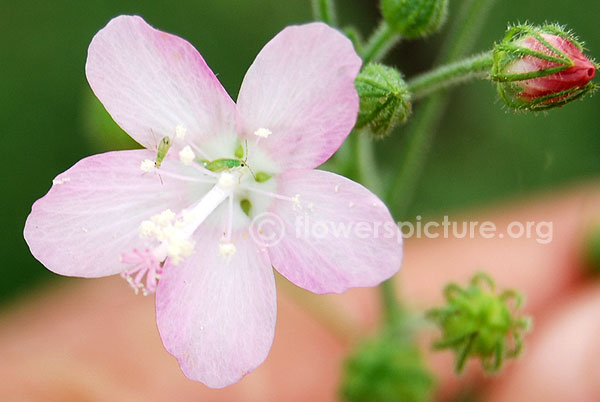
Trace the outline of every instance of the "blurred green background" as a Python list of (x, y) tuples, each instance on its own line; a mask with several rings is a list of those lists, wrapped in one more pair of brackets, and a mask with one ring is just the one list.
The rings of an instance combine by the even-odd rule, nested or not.
[[(2, 122), (3, 170), (2, 246), (3, 254), (0, 302), (14, 299), (15, 295), (35, 288), (49, 279), (65, 280), (49, 272), (31, 256), (22, 235), (25, 220), (33, 202), (47, 192), (54, 177), (85, 156), (132, 145), (124, 134), (110, 135), (115, 132), (114, 126), (103, 118), (102, 110), (91, 95), (84, 72), (87, 47), (92, 37), (111, 17), (121, 14), (140, 14), (154, 27), (183, 36), (197, 47), (234, 99), (244, 74), (262, 46), (286, 25), (309, 21), (311, 17), (309, 0), (281, 1), (277, 0), (163, 1), (18, 1), (0, 0), (0, 7), (0, 118)], [(436, 139), (410, 216), (444, 214), (507, 198), (600, 176), (600, 95), (545, 114), (534, 115), (509, 113), (497, 99), (495, 90), (489, 82), (478, 82), (453, 91), (451, 104)], [(525, 2), (499, 1), (478, 42), (477, 50), (485, 50), (502, 37), (508, 22), (527, 21), (541, 23), (547, 20), (566, 24), (585, 40), (590, 54), (600, 55), (597, 18), (600, 13), (600, 1), (588, 0), (572, 3), (533, 0)], [(444, 32), (426, 40), (406, 42), (393, 51), (387, 61), (398, 66), (409, 76), (429, 67), (444, 36)], [(338, 0), (342, 23), (355, 25), (367, 35), (378, 19), (377, 1)], [(382, 162), (389, 165), (397, 156), (402, 145), (401, 127), (393, 136), (378, 144)], [(461, 1), (453, 1), (453, 9)]]

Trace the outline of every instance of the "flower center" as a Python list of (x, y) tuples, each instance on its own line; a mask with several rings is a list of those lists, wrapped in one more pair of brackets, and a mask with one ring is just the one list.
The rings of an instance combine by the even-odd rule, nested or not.
[[(222, 203), (227, 200), (227, 218), (223, 235), (219, 243), (218, 253), (225, 260), (229, 260), (238, 251), (232, 241), (232, 230), (250, 223), (251, 219), (267, 209), (272, 199), (283, 199), (291, 202), (295, 208), (301, 204), (298, 197), (288, 197), (274, 193), (277, 180), (271, 178), (276, 175), (277, 169), (257, 146), (262, 141), (267, 141), (272, 132), (264, 127), (255, 131), (255, 142), (249, 146), (246, 140), (235, 139), (231, 142), (221, 139), (222, 143), (209, 153), (217, 152), (227, 157), (219, 159), (210, 159), (207, 154), (192, 143), (185, 144), (186, 128), (180, 125), (176, 127), (173, 139), (164, 136), (157, 148), (156, 160), (147, 159), (141, 162), (140, 169), (146, 174), (156, 174), (162, 182), (162, 177), (193, 183), (212, 184), (212, 188), (197, 202), (177, 213), (168, 209), (141, 222), (138, 229), (140, 237), (146, 241), (147, 246), (141, 252), (137, 249), (121, 255), (121, 262), (131, 267), (122, 274), (137, 292), (140, 288), (145, 295), (154, 292), (163, 271), (171, 265), (176, 265), (194, 252), (193, 234)], [(172, 160), (176, 159), (187, 168), (184, 173), (170, 170), (177, 165), (172, 163), (161, 164), (166, 159)], [(178, 148), (179, 152), (169, 151), (173, 144)], [(254, 171), (250, 165), (264, 169)], [(239, 208), (235, 208), (239, 202)]]
[[(151, 249), (145, 249), (142, 253), (135, 248), (132, 252), (122, 254), (121, 259), (122, 263), (134, 266), (130, 269), (122, 274), (135, 290), (142, 289), (143, 293), (147, 294), (155, 291), (156, 286), (166, 262), (173, 265), (177, 265), (186, 257), (192, 254), (194, 249), (194, 243), (192, 235), (211, 213), (226, 199), (232, 197), (241, 173), (233, 171), (221, 173), (216, 184), (200, 201), (190, 208), (182, 210), (178, 215), (168, 209), (141, 222), (139, 229), (140, 237), (155, 241), (159, 244)], [(222, 242), (220, 246), (220, 254), (225, 258), (230, 258), (235, 252), (235, 246), (228, 242)]]

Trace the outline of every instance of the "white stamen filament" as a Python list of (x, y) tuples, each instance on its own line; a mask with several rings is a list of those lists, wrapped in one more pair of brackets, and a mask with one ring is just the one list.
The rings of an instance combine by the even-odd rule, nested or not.
[(213, 172), (200, 165), (200, 164), (195, 163), (190, 166), (192, 167), (206, 175), (213, 177), (219, 177), (219, 173)]
[(266, 196), (277, 199), (279, 199), (296, 203), (299, 201), (299, 197), (290, 197), (271, 192), (266, 191), (262, 190), (252, 187), (242, 186), (241, 189), (257, 193)]
[(236, 181), (235, 177), (230, 173), (224, 172), (220, 175), (218, 183), (189, 211), (186, 224), (180, 229), (182, 235), (186, 238), (190, 237), (195, 231), (214, 210), (228, 197), (232, 195)]
[(180, 124), (175, 127), (176, 138), (183, 140), (185, 137), (187, 133), (187, 130), (185, 126), (181, 124)]
[[(258, 128), (254, 133), (255, 137), (256, 135), (256, 140), (252, 146), (252, 151), (254, 151), (262, 139), (266, 139), (272, 133), (269, 129), (263, 128)], [(246, 149), (246, 154), (245, 158), (248, 163), (250, 161), (250, 157), (249, 157), (251, 149), (247, 148), (249, 149)]]
[(201, 183), (215, 183), (215, 179), (213, 178), (205, 179), (194, 177), (182, 175), (177, 174), (165, 171), (161, 169), (160, 174), (161, 176), (168, 177), (185, 181)]
[(233, 195), (228, 198), (228, 217), (226, 225), (226, 229), (224, 239), (225, 242), (229, 243), (231, 239), (233, 222)]
[(202, 158), (207, 160), (211, 160), (211, 159), (208, 155), (196, 145), (193, 143), (189, 143), (189, 145), (196, 153), (200, 154)]
[(237, 181), (234, 175), (224, 171), (220, 176), (217, 184), (191, 209), (183, 210), (177, 220), (174, 213), (168, 209), (159, 214), (155, 215), (149, 220), (142, 222), (139, 229), (141, 237), (153, 237), (159, 241), (160, 245), (152, 251), (154, 256), (158, 261), (164, 261), (168, 257), (170, 262), (176, 266), (183, 258), (192, 254), (194, 245), (192, 235), (211, 213), (226, 199), (232, 196)]

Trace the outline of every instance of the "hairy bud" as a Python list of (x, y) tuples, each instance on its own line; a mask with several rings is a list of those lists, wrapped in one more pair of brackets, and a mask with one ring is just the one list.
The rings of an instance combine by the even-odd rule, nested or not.
[(382, 13), (385, 20), (392, 29), (404, 37), (409, 38), (421, 37), (429, 35), (435, 32), (442, 26), (446, 19), (448, 7), (448, 0), (382, 0), (381, 5)]
[[(434, 343), (434, 349), (452, 349), (456, 356), (455, 370), (460, 373), (464, 368), (468, 357), (475, 357), (480, 359), (484, 368), (489, 372), (494, 372), (501, 368), (504, 359), (518, 356), (522, 348), (522, 334), (530, 329), (530, 317), (520, 317), (513, 312), (521, 306), (521, 295), (511, 289), (498, 294), (495, 290), (495, 284), (491, 278), (483, 273), (479, 273), (473, 277), (468, 287), (462, 288), (456, 284), (449, 284), (444, 291), (446, 306), (430, 310), (427, 314), (440, 328), (442, 332), (442, 338)], [(508, 307), (510, 300), (514, 301), (512, 308)]]
[(365, 67), (356, 79), (355, 85), (360, 98), (360, 109), (356, 125), (357, 128), (366, 128), (372, 135), (380, 137), (387, 134), (398, 124), (406, 121), (411, 112), (411, 96), (400, 72), (393, 68), (379, 64), (371, 63)]
[(491, 78), (498, 82), (498, 92), (507, 105), (516, 109), (529, 110), (545, 110), (563, 105), (576, 99), (595, 89), (595, 85), (590, 82), (594, 77), (597, 66), (584, 55), (582, 46), (571, 33), (556, 25), (548, 25), (540, 27), (526, 25), (510, 27), (503, 41), (495, 46)]

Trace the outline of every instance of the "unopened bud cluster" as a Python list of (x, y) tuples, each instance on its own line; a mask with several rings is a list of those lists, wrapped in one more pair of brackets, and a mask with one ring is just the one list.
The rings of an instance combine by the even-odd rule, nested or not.
[(340, 392), (342, 400), (350, 402), (372, 402), (376, 401), (397, 402), (427, 402), (431, 400), (433, 385), (433, 378), (426, 368), (417, 345), (408, 334), (400, 334), (395, 331), (388, 330), (373, 339), (363, 342), (358, 348), (348, 359), (345, 366), (345, 375)]
[(521, 304), (521, 297), (519, 293), (509, 290), (500, 293), (496, 293), (494, 281), (482, 272), (474, 276), (467, 287), (463, 288), (456, 284), (451, 284), (446, 287), (444, 293), (446, 300), (446, 306), (428, 311), (428, 317), (438, 325), (442, 333), (442, 337), (433, 344), (435, 349), (451, 349), (456, 357), (455, 370), (460, 373), (464, 368), (469, 357), (479, 358), (485, 370), (489, 372), (494, 372), (500, 369), (505, 358), (513, 358), (519, 355), (522, 349), (523, 333), (530, 329), (530, 317), (522, 317), (515, 314)]

